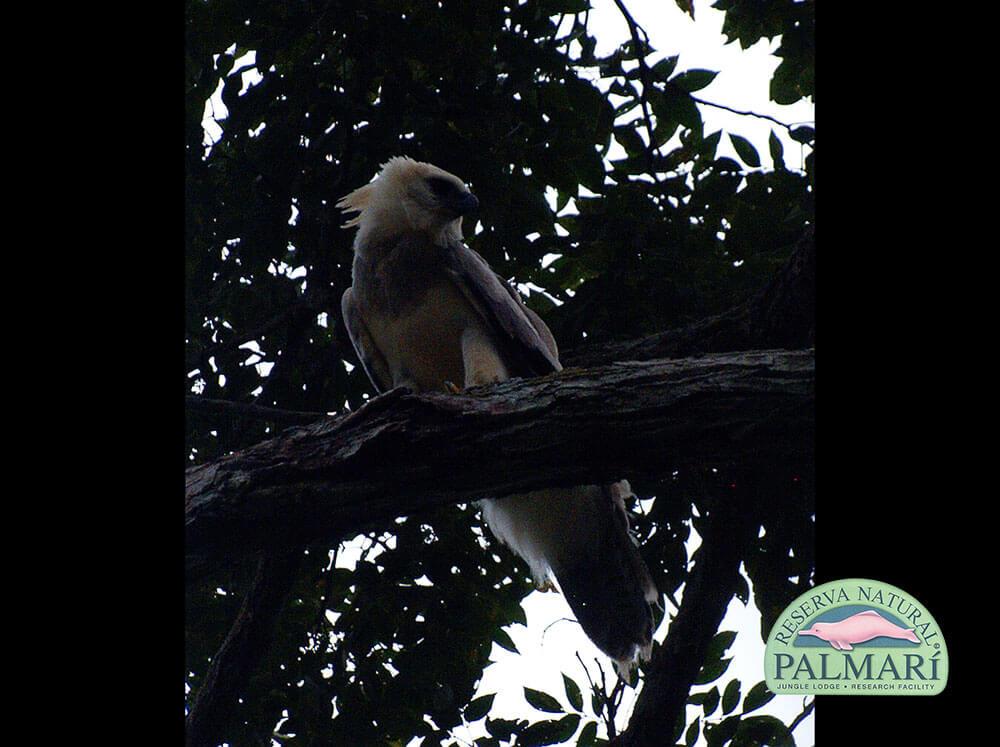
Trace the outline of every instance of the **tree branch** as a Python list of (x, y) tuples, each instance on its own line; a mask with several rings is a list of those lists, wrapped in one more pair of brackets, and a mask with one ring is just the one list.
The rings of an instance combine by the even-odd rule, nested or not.
[(729, 106), (705, 100), (692, 95), (691, 98), (697, 103), (731, 112), (731, 113), (743, 116), (750, 116), (770, 121), (781, 126), (790, 131), (793, 125), (784, 122), (770, 115), (763, 114), (748, 110), (738, 110)]
[(670, 742), (678, 723), (684, 716), (687, 697), (706, 657), (710, 643), (717, 633), (737, 584), (740, 565), (750, 544), (755, 540), (759, 526), (756, 507), (761, 482), (753, 478), (752, 471), (737, 480), (740, 493), (725, 500), (713, 500), (701, 545), (693, 557), (694, 566), (685, 584), (681, 607), (670, 625), (666, 639), (655, 651), (645, 675), (643, 688), (638, 697), (628, 727), (612, 744), (616, 747), (657, 747)]
[(684, 326), (638, 339), (621, 342), (605, 342), (578, 346), (562, 354), (563, 363), (570, 366), (595, 366), (617, 361), (649, 360), (709, 353), (783, 347), (793, 349), (812, 346), (814, 342), (815, 296), (815, 234), (811, 228), (801, 240), (790, 258), (765, 288), (746, 301), (721, 314), (705, 318)]
[[(810, 234), (786, 266), (761, 294), (726, 314), (636, 342), (606, 345), (602, 351), (591, 346), (574, 350), (563, 356), (568, 363), (578, 365), (604, 364), (616, 360), (639, 360), (700, 351), (725, 351), (727, 345), (738, 350), (779, 345), (802, 347), (811, 343), (814, 290), (814, 245)], [(297, 497), (294, 483), (284, 497), (272, 490), (270, 494), (250, 478), (240, 487), (241, 470), (253, 471), (252, 464), (254, 449), (224, 460), (188, 470), (188, 557), (189, 577), (207, 562), (245, 552), (241, 527), (261, 508), (281, 514), (281, 500), (294, 507)], [(292, 576), (282, 571), (282, 563), (300, 555), (292, 548), (285, 554), (265, 555), (234, 625), (216, 656), (193, 705), (188, 722), (188, 744), (195, 744), (213, 732), (212, 724), (226, 723), (232, 714), (234, 689), (246, 680), (245, 667), (252, 668), (263, 643), (271, 633), (286, 590), (292, 584)], [(397, 483), (387, 486), (383, 483), (375, 486), (376, 497), (382, 497), (382, 504), (373, 504), (370, 514), (364, 513), (363, 502), (345, 517), (334, 518), (335, 496), (324, 504), (321, 496), (308, 499), (309, 491), (304, 491), (303, 499), (320, 501), (313, 509), (323, 514), (325, 505), (330, 509), (324, 530), (329, 538), (355, 531), (369, 519), (382, 524), (398, 515), (430, 504), (426, 494), (407, 500), (408, 488)], [(227, 481), (236, 493), (245, 489), (247, 517), (235, 518), (226, 533), (226, 509), (208, 499), (207, 517), (196, 508), (198, 488), (192, 494), (191, 483), (208, 487), (217, 478)], [(811, 453), (812, 443), (812, 355), (808, 354), (808, 393), (801, 405), (806, 416), (800, 425), (805, 436), (794, 447)], [(674, 448), (655, 455), (652, 464), (663, 462), (662, 453), (672, 453), (676, 460), (699, 458), (698, 449), (685, 449), (683, 438), (677, 437)], [(364, 410), (350, 416), (316, 422), (314, 429), (349, 429)], [(266, 419), (297, 423), (313, 418), (311, 414), (294, 412), (286, 419), (267, 408)], [(480, 465), (504, 460), (483, 459), (484, 447), (463, 462), (453, 457), (451, 467), (459, 464)], [(217, 405), (200, 397), (188, 405), (231, 412), (236, 403)], [(283, 434), (277, 439), (254, 448), (267, 450), (273, 446), (295, 449), (283, 440), (292, 434)], [(697, 394), (689, 421), (697, 431)], [(574, 462), (564, 453), (555, 457), (555, 462), (561, 465)], [(254, 529), (257, 544), (266, 525), (266, 519)], [(202, 532), (205, 544), (200, 550), (191, 540)], [(376, 400), (369, 405), (373, 409), (394, 405)], [(498, 452), (505, 458), (519, 452), (514, 448)], [(449, 470), (440, 470), (439, 483), (450, 478)], [(432, 494), (429, 499), (440, 502), (455, 500)], [(386, 463), (395, 463), (392, 448), (385, 455)], [(685, 594), (690, 609), (695, 603), (695, 594)], [(238, 497), (230, 507), (239, 514), (241, 507)], [(393, 437), (405, 441), (405, 427)], [(571, 427), (561, 429), (560, 437), (574, 432)], [(211, 527), (213, 511), (217, 523), (214, 531)], [(691, 362), (678, 363), (684, 371)], [(742, 428), (735, 428), (733, 434), (738, 436)], [(390, 393), (389, 398), (399, 397), (400, 393)], [(518, 388), (518, 381), (506, 386)], [(490, 405), (480, 400), (488, 412)], [(241, 414), (252, 414), (241, 407)], [(358, 450), (365, 441), (359, 439)], [(609, 408), (613, 416), (620, 414)]]
[[(621, 0), (613, 0), (626, 21), (635, 50), (639, 69), (642, 88), (640, 95), (640, 104), (643, 118), (647, 131), (649, 142), (645, 149), (649, 174), (657, 184), (661, 183), (655, 163), (654, 154), (658, 154), (658, 149), (655, 144), (654, 128), (650, 114), (648, 99), (648, 91), (652, 89), (653, 85), (650, 79), (650, 71), (645, 59), (649, 48), (649, 35), (638, 23)], [(639, 36), (640, 30), (644, 38), (644, 42)]]
[(301, 563), (302, 553), (261, 553), (256, 571), (236, 619), (212, 661), (186, 719), (186, 747), (213, 747), (222, 741), (235, 709), (240, 690), (252, 674), (273, 633), (273, 622), (277, 617)]
[(793, 732), (813, 711), (815, 707), (815, 697), (805, 705), (803, 709), (793, 720), (788, 727), (788, 732)]
[(185, 405), (189, 410), (207, 413), (231, 415), (289, 425), (302, 425), (314, 422), (320, 418), (324, 417), (325, 413), (281, 409), (253, 404), (210, 398), (194, 395), (185, 395)]
[(757, 351), (684, 360), (618, 364), (594, 369), (571, 369), (543, 378), (510, 381), (458, 395), (413, 393), (395, 389), (352, 413), (291, 430), (244, 451), (187, 470), (186, 543), (189, 573), (206, 561), (230, 558), (265, 548), (294, 548), (318, 541), (331, 543), (402, 515), (439, 505), (518, 493), (551, 486), (589, 484), (629, 477), (661, 478), (683, 464), (736, 464), (764, 458), (813, 459), (814, 354), (808, 351)]

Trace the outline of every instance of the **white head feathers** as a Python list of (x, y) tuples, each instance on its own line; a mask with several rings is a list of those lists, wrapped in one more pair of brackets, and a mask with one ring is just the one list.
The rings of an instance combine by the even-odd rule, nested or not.
[(359, 226), (355, 242), (356, 248), (366, 245), (373, 240), (384, 240), (404, 233), (417, 232), (425, 234), (435, 242), (451, 239), (461, 240), (461, 216), (478, 205), (478, 201), (458, 177), (431, 164), (417, 161), (405, 156), (396, 156), (383, 164), (377, 177), (370, 183), (355, 190), (338, 201), (336, 206), (347, 212), (360, 213), (344, 224), (344, 228)]

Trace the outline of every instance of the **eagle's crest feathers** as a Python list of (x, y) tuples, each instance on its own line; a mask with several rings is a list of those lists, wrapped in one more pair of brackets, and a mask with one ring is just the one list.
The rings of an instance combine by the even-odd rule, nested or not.
[(344, 212), (358, 212), (357, 216), (344, 223), (343, 228), (360, 227), (354, 246), (364, 246), (373, 239), (386, 239), (405, 233), (424, 233), (437, 242), (449, 239), (461, 240), (462, 213), (478, 204), (463, 181), (456, 176), (429, 163), (419, 162), (405, 156), (397, 156), (384, 163), (374, 181), (353, 191), (339, 200), (336, 205)]

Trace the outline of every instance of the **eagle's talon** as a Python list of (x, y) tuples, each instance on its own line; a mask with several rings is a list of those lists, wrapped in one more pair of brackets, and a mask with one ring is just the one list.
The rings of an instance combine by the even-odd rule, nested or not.
[(453, 394), (461, 394), (462, 390), (457, 387), (454, 383), (446, 379), (443, 383), (445, 389), (449, 392)]

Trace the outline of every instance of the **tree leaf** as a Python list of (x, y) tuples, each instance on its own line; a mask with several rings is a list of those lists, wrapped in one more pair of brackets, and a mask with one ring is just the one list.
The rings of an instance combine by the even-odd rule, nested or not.
[(765, 681), (761, 681), (754, 685), (747, 694), (743, 703), (743, 713), (748, 713), (761, 707), (772, 700), (776, 696), (768, 690)]
[(661, 59), (650, 68), (652, 72), (659, 80), (667, 81), (676, 67), (679, 58), (678, 54)]
[(736, 161), (727, 157), (716, 158), (714, 165), (715, 170), (720, 173), (742, 173), (742, 166)]
[(467, 722), (477, 721), (488, 713), (492, 707), (492, 705), (496, 694), (488, 694), (476, 698), (470, 701), (466, 706), (463, 712), (463, 716)]
[(583, 699), (581, 691), (577, 683), (566, 675), (562, 673), (566, 695), (571, 706), (578, 711), (582, 711), (583, 707)]
[(704, 713), (706, 718), (710, 716), (716, 709), (720, 701), (720, 696), (718, 688), (714, 686), (705, 695), (703, 703), (702, 702)]
[(794, 128), (790, 130), (789, 134), (792, 139), (803, 144), (809, 144), (815, 141), (815, 131), (812, 127), (803, 125)]
[(544, 692), (527, 687), (523, 687), (525, 698), (530, 705), (539, 710), (547, 712), (558, 713), (565, 712), (558, 700), (552, 696)]
[(593, 747), (596, 743), (597, 728), (598, 724), (591, 720), (584, 725), (577, 740), (577, 747)]
[(485, 725), (487, 732), (498, 739), (503, 740), (508, 740), (514, 732), (518, 725), (518, 721), (506, 719), (493, 719), (487, 718)]
[(702, 667), (693, 684), (698, 684), (702, 685), (707, 684), (716, 680), (724, 674), (732, 660), (731, 658), (724, 658), (724, 659), (708, 663)]
[(794, 747), (795, 743), (791, 733), (786, 725), (778, 718), (768, 715), (759, 715), (746, 718), (739, 722), (738, 727), (733, 737), (732, 747), (756, 747), (760, 745), (772, 745), (776, 747)]
[(741, 574), (738, 579), (735, 594), (740, 601), (745, 605), (749, 602), (750, 590), (748, 582), (745, 576)]
[(690, 16), (693, 21), (695, 18), (695, 13), (693, 0), (675, 0), (677, 7)]
[(769, 148), (772, 160), (776, 169), (784, 169), (785, 167), (783, 156), (783, 146), (780, 140), (774, 131), (772, 130), (769, 137)]
[(719, 72), (702, 69), (692, 69), (681, 72), (669, 81), (683, 90), (689, 93), (705, 88), (713, 81)]
[(724, 715), (732, 712), (740, 702), (741, 684), (739, 680), (735, 679), (729, 682), (726, 687), (722, 697), (722, 707)]
[(700, 727), (701, 721), (700, 717), (696, 717), (689, 726), (685, 735), (685, 744), (689, 747), (693, 747), (697, 741), (700, 734)]
[(588, 189), (593, 192), (598, 193), (602, 190), (606, 174), (603, 159), (595, 148), (586, 148), (572, 163), (576, 177)]
[(618, 141), (629, 155), (637, 155), (645, 153), (646, 149), (646, 145), (636, 130), (642, 120), (640, 119), (625, 125), (615, 127), (614, 132), (615, 139)]
[(704, 137), (701, 143), (698, 147), (698, 151), (700, 155), (707, 159), (714, 159), (721, 137), (722, 131), (718, 130)]
[(508, 634), (501, 628), (497, 628), (493, 636), (493, 641), (497, 643), (500, 647), (505, 649), (514, 653), (519, 653), (518, 649)]
[(715, 635), (710, 643), (706, 652), (706, 662), (721, 658), (732, 644), (735, 640), (737, 633), (734, 631), (720, 631)]
[(761, 163), (757, 150), (746, 138), (732, 133), (728, 133), (731, 142), (739, 157), (748, 165), (752, 167), (760, 167)]
[(591, 695), (591, 705), (592, 711), (599, 716), (604, 710), (605, 706), (602, 696), (595, 692)]
[(530, 725), (519, 735), (516, 743), (517, 747), (536, 747), (564, 742), (574, 735), (581, 718), (578, 714), (570, 714), (560, 719), (555, 719), (538, 722)]
[(690, 129), (699, 130), (703, 127), (700, 113), (696, 104), (688, 93), (671, 85), (663, 91), (652, 89), (648, 92), (648, 97), (653, 110), (658, 120), (665, 120), (661, 123), (665, 128), (667, 123), (676, 122)]
[(511, 618), (512, 622), (519, 623), (522, 625), (527, 626), (527, 620), (525, 611), (520, 603), (510, 604), (509, 610), (511, 614)]
[(729, 716), (717, 724), (707, 724), (705, 730), (705, 736), (707, 744), (711, 747), (721, 746), (731, 739), (738, 729), (740, 724), (740, 720), (738, 716)]

